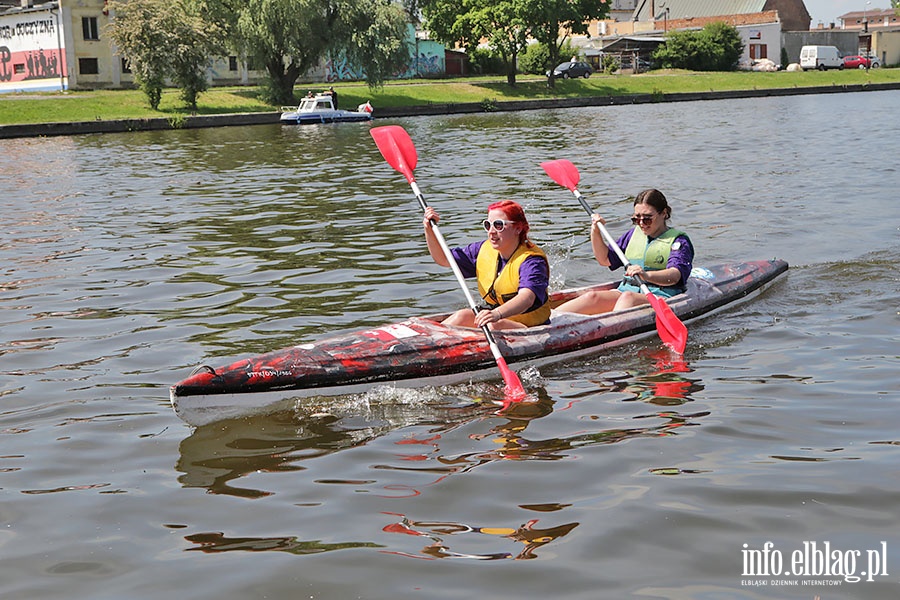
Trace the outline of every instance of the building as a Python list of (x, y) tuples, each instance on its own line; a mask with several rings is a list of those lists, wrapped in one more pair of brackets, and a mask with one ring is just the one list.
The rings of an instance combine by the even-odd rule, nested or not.
[(710, 23), (723, 22), (733, 25), (741, 36), (745, 49), (740, 62), (748, 67), (761, 59), (768, 59), (777, 64), (783, 62), (783, 37), (786, 32), (809, 30), (811, 18), (803, 0), (638, 0), (627, 22), (609, 20), (591, 25), (588, 40), (573, 39), (575, 43), (584, 47), (584, 55), (598, 68), (601, 54), (608, 52), (619, 56), (623, 63), (646, 64), (655, 48), (665, 41), (665, 36), (669, 31), (699, 29)]
[(753, 15), (767, 14), (767, 21), (774, 15), (784, 31), (809, 30), (811, 17), (802, 0), (640, 0), (632, 16), (633, 21), (664, 23), (668, 20), (669, 27), (678, 29), (687, 27), (684, 22), (713, 18), (720, 21), (730, 19), (735, 26), (741, 25), (743, 21), (757, 18)]
[(881, 29), (893, 27), (900, 28), (900, 16), (892, 9), (871, 9), (873, 10), (856, 11), (847, 13), (838, 17), (841, 22), (841, 29), (849, 29), (862, 30)]
[[(17, 92), (134, 87), (134, 80), (126, 62), (103, 32), (115, 16), (104, 0), (0, 0), (0, 93)], [(447, 58), (443, 44), (417, 37), (414, 28), (409, 25), (410, 62), (408, 68), (396, 77), (405, 78), (445, 75)], [(247, 62), (234, 56), (216, 58), (209, 67), (208, 76), (211, 85), (257, 84), (264, 73), (250, 69)], [(328, 82), (363, 78), (364, 74), (341, 57), (332, 57), (306, 73), (303, 80)], [(464, 65), (452, 54), (451, 59), (454, 68), (463, 71)]]

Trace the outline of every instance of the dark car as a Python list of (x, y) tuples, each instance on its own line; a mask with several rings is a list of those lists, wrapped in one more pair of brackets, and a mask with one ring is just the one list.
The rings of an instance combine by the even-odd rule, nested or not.
[[(588, 78), (593, 72), (592, 66), (584, 62), (572, 62), (564, 62), (557, 66), (553, 71), (554, 77), (566, 79), (580, 77)], [(550, 72), (548, 71), (546, 76), (550, 77)]]
[(858, 55), (851, 55), (843, 57), (843, 63), (845, 68), (877, 68), (880, 66), (877, 60)]

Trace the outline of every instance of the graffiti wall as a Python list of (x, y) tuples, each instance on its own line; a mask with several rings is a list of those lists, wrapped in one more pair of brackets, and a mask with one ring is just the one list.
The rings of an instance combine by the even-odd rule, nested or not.
[[(416, 39), (414, 26), (408, 25), (407, 41), (410, 52), (408, 66), (396, 73), (391, 77), (399, 79), (442, 76), (446, 74), (445, 53), (445, 47), (438, 42)], [(344, 80), (361, 80), (365, 78), (365, 72), (359, 67), (348, 62), (345, 56), (328, 58), (324, 66), (325, 80), (330, 82)]]
[(19, 14), (0, 16), (0, 92), (35, 91), (65, 90), (67, 77), (62, 33), (59, 29), (56, 16), (48, 11), (38, 11)]

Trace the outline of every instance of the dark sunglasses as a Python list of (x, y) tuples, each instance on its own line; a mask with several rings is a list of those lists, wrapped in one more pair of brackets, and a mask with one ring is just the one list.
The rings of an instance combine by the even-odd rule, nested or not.
[(636, 215), (631, 217), (631, 222), (636, 225), (643, 223), (648, 224), (652, 222), (656, 215)]
[(502, 232), (506, 225), (514, 224), (514, 221), (498, 219), (492, 221), (488, 220), (484, 220), (482, 224), (485, 230), (489, 232), (492, 226), (497, 232)]

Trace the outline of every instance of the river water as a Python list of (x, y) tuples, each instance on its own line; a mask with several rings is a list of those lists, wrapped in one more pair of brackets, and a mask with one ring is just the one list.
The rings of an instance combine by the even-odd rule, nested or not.
[(452, 245), (478, 239), (486, 203), (511, 197), (525, 204), (535, 240), (550, 253), (555, 289), (608, 279), (590, 256), (587, 218), (570, 193), (546, 178), (538, 163), (564, 157), (580, 167), (580, 189), (617, 235), (626, 229), (630, 196), (649, 186), (664, 190), (674, 208), (673, 224), (691, 233), (699, 264), (778, 257), (792, 269), (758, 298), (692, 324), (683, 364), (668, 359), (655, 338), (521, 375), (537, 400), (500, 417), (491, 403), (502, 381), (403, 392), (382, 386), (360, 396), (314, 399), (278, 413), (190, 428), (168, 406), (168, 387), (200, 363), (213, 364), (327, 335), (465, 305), (452, 274), (432, 264), (423, 245), (420, 211), (404, 179), (383, 161), (363, 124), (295, 127), (263, 126), (0, 141), (0, 596), (5, 599), (298, 598), (665, 598), (669, 599), (896, 598), (900, 590), (900, 407), (898, 403), (900, 212), (897, 205), (900, 91), (382, 120), (406, 127), (419, 150), (418, 184), (443, 217), (442, 231)]

